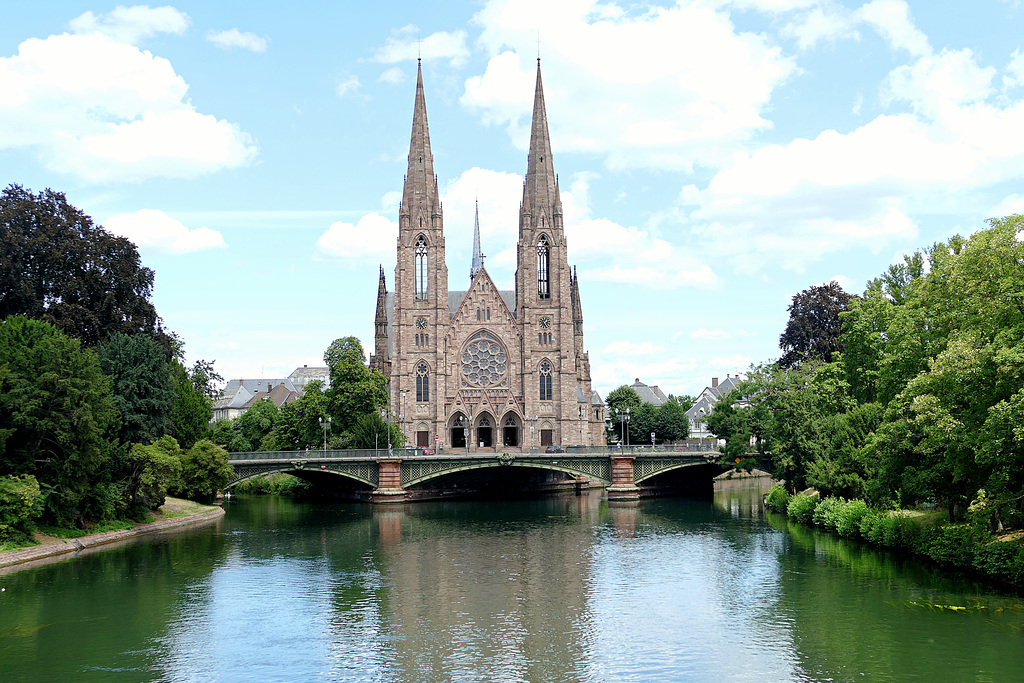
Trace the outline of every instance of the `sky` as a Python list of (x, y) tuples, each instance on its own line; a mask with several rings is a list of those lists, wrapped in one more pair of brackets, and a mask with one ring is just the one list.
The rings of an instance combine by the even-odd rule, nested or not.
[(131, 239), (155, 275), (153, 300), (165, 326), (183, 338), (188, 361), (210, 359), (225, 378), (283, 377), (300, 365), (319, 365), (331, 340), (354, 334), (371, 352), (378, 272), (381, 265), (393, 290), (397, 217), (411, 129), (417, 56), (421, 56), (435, 168), (442, 192), (450, 290), (468, 287), (475, 199), (479, 201), (485, 267), (501, 289), (513, 289), (518, 219), (538, 53), (542, 67), (555, 170), (560, 176), (569, 259), (578, 270), (593, 385), (602, 395), (637, 378), (673, 394), (696, 394), (715, 377), (723, 378), (775, 358), (793, 294), (833, 279), (854, 295), (905, 254), (984, 226), (987, 219), (1024, 210), (1024, 10), (1018, 0), (713, 0), (633, 3), (586, 0), (480, 0), (476, 2), (181, 2), (162, 6), (52, 0), (5, 3), (0, 30), (0, 183), (59, 191), (108, 230)]

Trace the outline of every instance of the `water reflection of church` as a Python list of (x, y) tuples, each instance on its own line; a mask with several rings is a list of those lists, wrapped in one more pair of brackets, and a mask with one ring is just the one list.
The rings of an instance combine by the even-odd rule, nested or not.
[(388, 292), (383, 267), (380, 272), (375, 322), (375, 351), (370, 364), (390, 376), (391, 400), (409, 445), (478, 451), (526, 451), (551, 445), (604, 445), (603, 402), (591, 389), (589, 357), (583, 347), (583, 318), (577, 277), (569, 266), (558, 182), (553, 166), (539, 61), (530, 146), (519, 220), (515, 291), (498, 290), (484, 266), (477, 213), (468, 291), (448, 291), (442, 209), (432, 159), (421, 67), (418, 72), (410, 149), (399, 218), (399, 232), (393, 294)]

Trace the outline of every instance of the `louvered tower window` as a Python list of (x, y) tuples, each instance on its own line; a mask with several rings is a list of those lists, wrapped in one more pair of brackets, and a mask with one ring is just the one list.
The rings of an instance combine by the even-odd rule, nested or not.
[(427, 299), (427, 243), (424, 236), (420, 235), (417, 239), (415, 247), (415, 296), (418, 301)]
[(549, 274), (550, 256), (548, 239), (545, 235), (541, 235), (537, 248), (537, 269), (538, 287), (539, 299), (546, 299), (550, 298), (550, 289)]

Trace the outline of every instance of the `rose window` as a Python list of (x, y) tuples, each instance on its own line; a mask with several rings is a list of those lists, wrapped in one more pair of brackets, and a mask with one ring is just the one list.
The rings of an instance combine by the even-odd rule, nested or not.
[(463, 377), (471, 384), (483, 387), (488, 387), (501, 384), (505, 377), (508, 365), (506, 353), (502, 344), (492, 335), (486, 332), (480, 332), (471, 339), (464, 348), (462, 359), (462, 369)]

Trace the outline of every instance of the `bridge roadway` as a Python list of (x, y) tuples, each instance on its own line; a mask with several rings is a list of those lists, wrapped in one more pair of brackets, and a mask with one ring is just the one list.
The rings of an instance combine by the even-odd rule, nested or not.
[(534, 452), (512, 453), (447, 452), (424, 454), (421, 449), (396, 449), (390, 452), (386, 449), (255, 452), (230, 453), (229, 460), (235, 471), (227, 489), (253, 477), (278, 472), (294, 474), (308, 479), (322, 474), (342, 477), (366, 493), (368, 500), (377, 503), (404, 502), (417, 496), (417, 489), (430, 482), (459, 473), (488, 468), (531, 468), (561, 472), (581, 482), (589, 480), (607, 487), (608, 500), (629, 500), (639, 498), (645, 482), (658, 475), (687, 467), (715, 465), (722, 455), (717, 450), (656, 448), (634, 447), (569, 448), (563, 453)]

